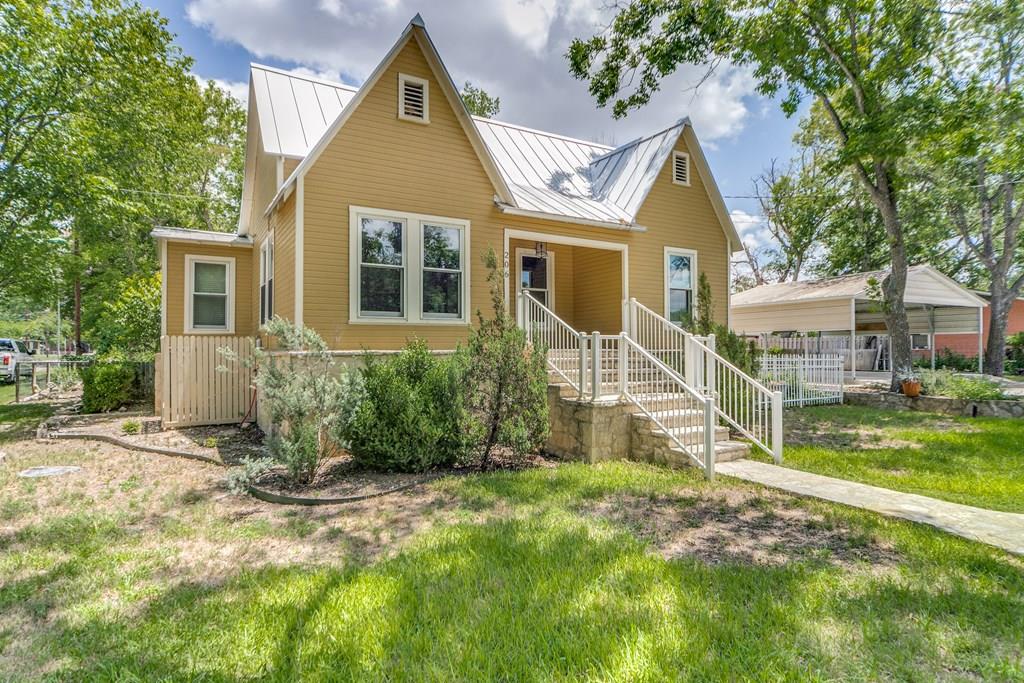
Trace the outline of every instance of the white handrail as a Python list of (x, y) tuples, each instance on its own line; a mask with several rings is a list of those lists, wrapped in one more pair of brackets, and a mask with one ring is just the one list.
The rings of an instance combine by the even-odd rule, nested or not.
[(619, 355), (621, 363), (623, 394), (698, 466), (704, 469), (707, 478), (712, 479), (714, 475), (715, 451), (715, 400), (699, 393), (685, 383), (678, 374), (624, 333), (619, 336)]
[(582, 399), (586, 391), (587, 347), (585, 337), (575, 330), (548, 308), (524, 290), (519, 292), (518, 305), (518, 324), (525, 332), (529, 342), (545, 351), (548, 366), (574, 389)]
[(782, 394), (769, 389), (716, 352), (714, 335), (704, 338), (696, 337), (634, 299), (627, 301), (629, 327), (628, 334), (639, 344), (667, 360), (666, 364), (679, 374), (691, 387), (715, 399), (715, 411), (730, 425), (779, 462), (782, 458)]

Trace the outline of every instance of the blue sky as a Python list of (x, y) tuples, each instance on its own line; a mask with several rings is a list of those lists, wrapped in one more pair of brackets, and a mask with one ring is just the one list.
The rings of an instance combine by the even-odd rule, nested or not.
[(297, 69), (358, 85), (375, 66), (413, 15), (419, 12), (457, 84), (469, 80), (501, 98), (502, 110), (497, 118), (523, 125), (614, 145), (662, 128), (685, 115), (691, 118), (739, 230), (758, 245), (766, 239), (756, 200), (729, 196), (751, 194), (751, 179), (773, 159), (786, 160), (791, 154), (791, 138), (797, 122), (782, 115), (778, 103), (755, 95), (749, 72), (731, 67), (721, 68), (695, 92), (692, 87), (703, 73), (697, 67), (687, 68), (672, 76), (648, 106), (617, 122), (604, 110), (598, 110), (582, 84), (571, 79), (563, 56), (572, 37), (592, 35), (607, 18), (604, 0), (455, 0), (410, 2), (406, 0), (143, 0), (167, 18), (181, 48), (195, 60), (194, 72), (201, 78), (217, 80), (223, 87), (244, 95), (251, 60), (288, 69)]

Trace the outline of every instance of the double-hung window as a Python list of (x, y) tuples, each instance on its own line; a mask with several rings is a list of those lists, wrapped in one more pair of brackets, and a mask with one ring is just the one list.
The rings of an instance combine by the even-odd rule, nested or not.
[(273, 317), (274, 277), (274, 250), (273, 237), (271, 234), (263, 243), (260, 250), (260, 326)]
[(358, 311), (360, 317), (387, 317), (402, 318), (405, 313), (405, 285), (406, 267), (405, 240), (407, 224), (405, 220), (370, 216), (359, 216), (359, 286)]
[(468, 271), (467, 256), (469, 223), (464, 220), (385, 210), (352, 207), (350, 230), (350, 323), (369, 323), (460, 324), (467, 322), (468, 296)]
[(667, 247), (665, 251), (664, 273), (665, 281), (665, 317), (677, 325), (684, 326), (690, 322), (694, 313), (695, 302), (694, 291), (694, 282), (696, 278), (696, 251)]
[(233, 311), (234, 307), (234, 258), (190, 255), (186, 257), (186, 312), (187, 332), (192, 333), (214, 332), (233, 333), (234, 329)]

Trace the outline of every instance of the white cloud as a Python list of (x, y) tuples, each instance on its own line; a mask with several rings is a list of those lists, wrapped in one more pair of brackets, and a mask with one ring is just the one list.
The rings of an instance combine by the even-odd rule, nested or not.
[(248, 83), (241, 81), (232, 81), (221, 79), (211, 79), (205, 78), (198, 74), (192, 73), (193, 77), (204, 87), (207, 82), (212, 81), (215, 85), (229, 94), (239, 101), (243, 106), (247, 104), (248, 98)]
[(766, 218), (762, 215), (748, 213), (740, 209), (734, 209), (730, 211), (730, 216), (738, 231), (743, 242), (751, 249), (758, 249), (772, 244), (773, 239), (767, 225)]
[(704, 72), (697, 67), (685, 67), (666, 80), (649, 105), (620, 121), (614, 121), (608, 109), (598, 110), (584, 83), (570, 77), (565, 53), (572, 38), (592, 36), (608, 19), (606, 0), (448, 0), (429, 3), (393, 0), (189, 0), (186, 11), (190, 22), (207, 30), (217, 39), (239, 44), (256, 57), (294, 63), (312, 73), (355, 84), (366, 78), (396, 39), (410, 18), (420, 10), (436, 45), (457, 84), (469, 79), (502, 99), (501, 118), (515, 123), (616, 144), (664, 127), (688, 115), (703, 143), (730, 138), (740, 133), (757, 101), (750, 72), (730, 67), (720, 69), (694, 93), (692, 87)]

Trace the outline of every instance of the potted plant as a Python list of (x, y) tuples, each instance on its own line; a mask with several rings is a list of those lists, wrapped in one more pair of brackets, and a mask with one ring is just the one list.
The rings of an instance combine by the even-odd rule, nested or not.
[(915, 398), (919, 396), (921, 391), (921, 380), (916, 376), (911, 375), (901, 378), (901, 390), (904, 395), (911, 398)]

